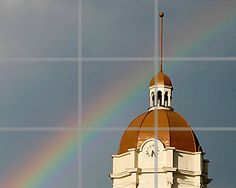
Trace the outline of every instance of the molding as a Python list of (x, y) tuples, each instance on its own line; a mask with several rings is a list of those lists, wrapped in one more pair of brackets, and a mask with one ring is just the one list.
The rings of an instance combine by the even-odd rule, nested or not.
[(114, 174), (110, 174), (110, 178), (113, 179), (118, 179), (126, 177), (131, 175), (131, 173), (129, 172), (120, 172), (122, 173)]
[(164, 173), (166, 172), (162, 169), (164, 168), (143, 168), (142, 171), (142, 173)]
[(168, 107), (160, 106), (152, 106), (154, 107), (149, 107), (148, 111), (150, 111), (158, 109), (161, 109), (173, 111), (175, 110), (171, 107), (169, 105)]
[(195, 152), (185, 151), (183, 150), (175, 149), (176, 152), (179, 152), (192, 155), (196, 155), (203, 154), (202, 152)]
[(132, 173), (141, 173), (142, 169), (140, 168), (127, 168), (127, 170), (126, 168), (127, 172)]
[(130, 148), (132, 149), (128, 149), (128, 151), (124, 153), (120, 154), (114, 154), (113, 153), (112, 158), (118, 158), (132, 154), (129, 152), (135, 150), (135, 148)]
[(127, 150), (130, 152), (135, 151), (139, 151), (135, 148), (131, 148)]
[(163, 167), (163, 170), (166, 172), (176, 172), (177, 168), (175, 167)]
[(155, 84), (157, 85), (154, 85), (150, 87), (149, 86), (149, 90), (153, 89), (154, 88), (158, 88), (156, 89), (160, 88), (171, 89), (173, 89), (173, 86), (169, 86), (165, 85), (161, 84), (163, 85), (159, 84)]
[(173, 167), (163, 167), (161, 168), (143, 168), (141, 172), (142, 173), (163, 173), (172, 172), (176, 172), (177, 168)]
[(194, 176), (199, 176), (203, 175), (202, 171), (193, 171), (187, 170), (177, 169), (177, 171), (176, 172), (180, 174)]
[(157, 105), (158, 109), (161, 109), (173, 111), (175, 110), (170, 106), (164, 107), (166, 106), (158, 106)]
[(171, 151), (175, 150), (175, 147), (171, 147), (167, 146), (166, 148), (165, 146), (165, 151), (166, 151), (173, 150)]
[(141, 173), (141, 169), (139, 168), (127, 168), (126, 171), (120, 173), (114, 174), (110, 174), (110, 177), (113, 179), (119, 179), (125, 177), (130, 176), (134, 173)]

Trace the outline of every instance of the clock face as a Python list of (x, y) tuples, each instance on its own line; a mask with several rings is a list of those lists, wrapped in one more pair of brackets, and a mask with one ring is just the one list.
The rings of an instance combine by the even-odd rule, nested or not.
[(148, 142), (147, 142), (144, 147), (143, 150), (146, 156), (152, 158), (157, 158), (158, 153), (162, 150), (164, 149), (163, 146), (163, 144), (158, 140), (152, 140)]
[(152, 145), (147, 146), (147, 147), (145, 151), (146, 155), (149, 157), (157, 157), (157, 155), (159, 151), (158, 145), (155, 145), (155, 143), (150, 144)]

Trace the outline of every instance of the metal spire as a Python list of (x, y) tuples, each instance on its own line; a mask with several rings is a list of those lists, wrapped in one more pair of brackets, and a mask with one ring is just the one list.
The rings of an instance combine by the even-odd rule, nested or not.
[(160, 72), (163, 72), (163, 21), (164, 13), (161, 11), (159, 15), (160, 19)]

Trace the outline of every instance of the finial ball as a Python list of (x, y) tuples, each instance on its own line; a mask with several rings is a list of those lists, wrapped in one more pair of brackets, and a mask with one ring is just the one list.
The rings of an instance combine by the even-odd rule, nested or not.
[(159, 15), (161, 18), (164, 17), (164, 13), (162, 12), (160, 12)]

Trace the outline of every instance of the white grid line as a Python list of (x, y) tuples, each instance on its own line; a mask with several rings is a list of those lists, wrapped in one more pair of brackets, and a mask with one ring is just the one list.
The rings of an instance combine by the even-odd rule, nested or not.
[(104, 128), (96, 127), (85, 127), (87, 128), (79, 127), (54, 127), (0, 127), (0, 132), (17, 132), (30, 131), (35, 132), (54, 131), (69, 131), (67, 132), (71, 131), (71, 132), (75, 131), (82, 132), (100, 131), (126, 131), (124, 130), (131, 131), (170, 131), (168, 130), (175, 131), (187, 131), (191, 130), (196, 131), (222, 131), (226, 132), (231, 131), (236, 131), (236, 127), (191, 127), (191, 129), (182, 127), (173, 127), (169, 128), (159, 127), (134, 128), (120, 127), (108, 127)]
[(54, 62), (76, 62), (80, 59), (77, 57), (52, 57), (44, 58), (40, 58), (34, 57), (36, 58), (0, 58), (0, 62), (2, 63), (6, 62), (10, 63), (13, 62), (11, 63), (17, 62), (22, 63), (26, 62), (24, 63), (33, 62), (47, 62), (45, 63)]
[[(158, 38), (159, 34), (159, 29), (158, 25), (159, 21), (159, 2), (158, 0), (154, 0), (154, 14), (153, 12), (154, 20), (154, 61), (153, 59), (154, 66), (154, 70), (153, 75), (155, 75), (158, 71), (159, 59), (158, 57), (160, 56), (159, 51), (160, 45), (159, 47), (159, 42)], [(155, 137), (154, 147), (158, 146), (157, 145), (156, 139), (158, 138), (158, 132), (157, 127), (158, 129), (157, 115), (158, 115), (155, 111), (154, 116), (154, 139)], [(158, 185), (158, 174), (159, 173), (154, 173), (154, 187), (157, 187)], [(158, 170), (158, 163), (159, 163), (154, 157), (154, 166), (155, 172), (159, 171)], [(153, 80), (155, 81), (156, 84), (157, 82), (157, 80)]]
[[(155, 69), (157, 69), (158, 69), (159, 65), (159, 58), (157, 53), (156, 56), (157, 57), (102, 57), (86, 58), (82, 58), (82, 61), (85, 62), (102, 62), (100, 61), (107, 62), (111, 62), (115, 61), (122, 62), (135, 62), (139, 61), (148, 62), (154, 62), (156, 65)], [(163, 61), (167, 61), (165, 62), (172, 61), (197, 61), (195, 62), (204, 61), (209, 62), (214, 61), (218, 61), (216, 62), (223, 61), (236, 61), (236, 57), (232, 57), (234, 56), (230, 57), (163, 57)], [(156, 71), (158, 70), (154, 70)]]
[[(61, 63), (61, 62), (65, 63), (78, 62), (78, 61), (83, 62), (116, 62), (114, 61), (121, 62), (152, 62), (152, 64), (154, 61), (157, 67), (155, 68), (158, 68), (158, 63), (159, 59), (157, 54), (155, 55), (158, 57), (64, 57), (38, 58), (0, 58), (0, 63), (6, 63), (4, 62), (11, 63), (30, 63), (28, 62), (37, 63), (41, 63), (45, 62), (47, 63), (51, 62), (56, 63), (56, 62)], [(232, 61), (236, 61), (236, 57), (232, 56), (222, 57), (224, 56), (220, 57), (163, 57), (163, 61), (193, 61), (200, 62), (198, 61), (213, 62), (219, 62), (224, 61), (228, 62)], [(82, 51), (77, 55), (81, 55)]]
[(82, 140), (80, 136), (82, 135), (79, 129), (82, 123), (82, 0), (78, 0), (78, 106), (77, 104), (78, 112), (78, 132), (77, 130), (78, 138), (78, 178), (78, 188), (82, 188), (82, 148)]

